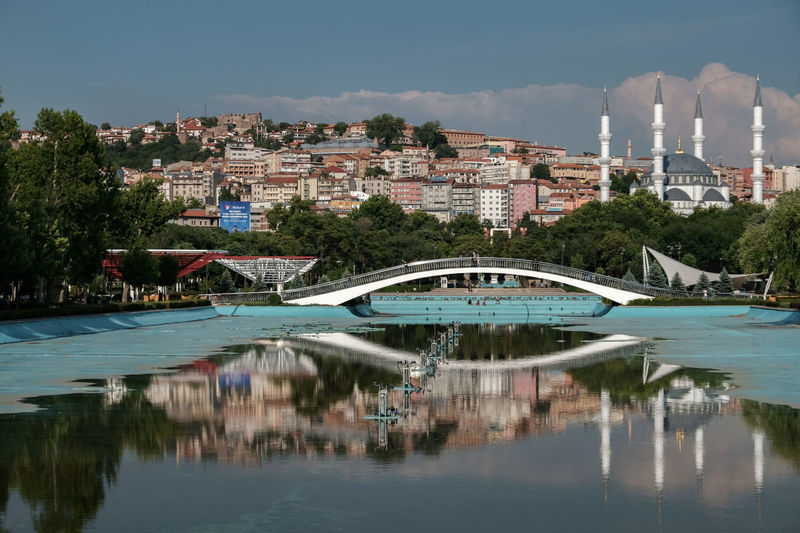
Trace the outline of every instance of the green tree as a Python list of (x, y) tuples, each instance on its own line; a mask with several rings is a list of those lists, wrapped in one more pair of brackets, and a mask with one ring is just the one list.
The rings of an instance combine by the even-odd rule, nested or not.
[(697, 296), (701, 296), (708, 295), (711, 291), (712, 287), (709, 279), (705, 272), (702, 272), (697, 282), (694, 286), (692, 291), (692, 295)]
[[(0, 115), (0, 236), (0, 294), (4, 294), (6, 287), (20, 282), (22, 275), (28, 268), (27, 257), (30, 252), (27, 248), (22, 228), (26, 221), (18, 211), (14, 199), (16, 195), (11, 185), (9, 173), (7, 172), (6, 163), (10, 146), (10, 141), (18, 135), (18, 125), (13, 111), (3, 111)], [(0, 94), (0, 108), (4, 102)], [(12, 294), (17, 292), (16, 287), (12, 290)], [(20, 302), (15, 298), (16, 303)]]
[(100, 127), (100, 129), (104, 130), (108, 130), (111, 129), (111, 126), (109, 122), (103, 122)]
[(348, 127), (348, 124), (342, 121), (338, 121), (334, 126), (334, 132), (336, 135), (341, 137), (346, 131)]
[(454, 237), (458, 237), (464, 235), (477, 235), (483, 237), (483, 232), (479, 218), (475, 215), (471, 214), (460, 214), (453, 218), (447, 225), (447, 232)]
[(187, 209), (182, 199), (169, 201), (164, 198), (159, 189), (161, 180), (143, 179), (122, 192), (118, 201), (115, 225), (116, 235), (122, 246), (131, 249), (137, 246), (144, 246), (148, 238), (161, 228), (170, 220), (176, 218)]
[(284, 135), (283, 134), (282, 140), (283, 144), (287, 145), (287, 146), (291, 144), (294, 140), (295, 138), (293, 132), (289, 132)]
[(678, 272), (675, 273), (670, 283), (671, 288), (675, 290), (681, 291), (685, 291), (686, 287), (681, 278)]
[(137, 246), (126, 251), (121, 257), (119, 269), (125, 282), (135, 288), (141, 288), (143, 285), (156, 282), (159, 276), (158, 263), (152, 255), (147, 250), (140, 246)]
[(629, 267), (626, 273), (623, 277), (622, 279), (629, 282), (638, 283), (638, 281), (635, 276), (630, 269)]
[(142, 140), (144, 136), (144, 130), (140, 128), (134, 128), (130, 134), (129, 141), (132, 145), (136, 146), (140, 145)]
[(694, 254), (690, 253), (686, 253), (682, 258), (681, 262), (686, 265), (695, 268), (697, 267), (697, 259)]
[(405, 119), (401, 117), (395, 117), (390, 114), (384, 113), (366, 121), (366, 136), (372, 139), (376, 139), (385, 146), (393, 145), (395, 140), (400, 138), (405, 127)]
[(542, 181), (546, 181), (545, 180), (554, 182), (557, 181), (551, 178), (550, 170), (549, 166), (543, 163), (536, 163), (531, 169), (531, 178)]
[(34, 125), (35, 129), (45, 135), (46, 139), (38, 144), (28, 143), (9, 154), (8, 164), (15, 196), (16, 210), (25, 220), (24, 230), (31, 255), (31, 263), (37, 274), (46, 280), (48, 302), (55, 301), (58, 291), (66, 280), (73, 284), (85, 287), (99, 271), (105, 253), (108, 233), (118, 192), (119, 182), (114, 172), (103, 168), (103, 148), (91, 126), (75, 111), (56, 112), (51, 109), (42, 109)]
[(256, 292), (262, 292), (267, 290), (267, 285), (262, 274), (258, 273), (256, 277), (251, 286), (251, 291)]
[(650, 274), (648, 278), (648, 285), (658, 288), (669, 288), (668, 282), (666, 276), (661, 268), (657, 263), (653, 262), (650, 268)]
[(366, 168), (364, 173), (365, 177), (370, 178), (375, 177), (388, 176), (389, 172), (382, 167), (378, 166), (372, 166)]
[(715, 288), (715, 292), (722, 294), (732, 294), (734, 291), (734, 286), (727, 269), (723, 267), (722, 271), (720, 273), (720, 278)]
[(435, 150), (440, 145), (447, 143), (447, 139), (441, 132), (441, 125), (439, 121), (428, 121), (414, 128), (414, 141), (418, 144)]
[(437, 146), (434, 152), (436, 159), (455, 158), (459, 157), (458, 156), (458, 151), (447, 143), (445, 143)]
[(373, 195), (361, 204), (358, 209), (354, 210), (350, 215), (351, 220), (356, 221), (366, 218), (372, 221), (372, 229), (377, 230), (381, 230), (401, 227), (406, 217), (400, 205), (390, 201), (388, 197), (380, 195)]
[(218, 288), (218, 292), (223, 293), (228, 293), (232, 292), (233, 288), (233, 280), (229, 270), (226, 268), (222, 273), (219, 279)]
[(781, 287), (786, 283), (791, 291), (800, 287), (800, 190), (795, 190), (783, 194), (778, 197), (773, 208), (769, 210), (765, 224), (767, 228), (768, 245), (774, 252), (775, 262), (774, 267), (776, 287)]
[(158, 269), (159, 273), (156, 281), (159, 286), (169, 286), (174, 284), (177, 280), (180, 267), (178, 261), (173, 255), (160, 255), (158, 259)]
[(579, 252), (572, 255), (570, 259), (570, 267), (582, 270), (586, 270), (587, 266), (582, 254)]
[(628, 194), (630, 189), (631, 184), (635, 182), (638, 183), (639, 181), (638, 177), (635, 171), (629, 171), (621, 177), (614, 173), (611, 174), (611, 190), (620, 193)]
[(219, 201), (240, 201), (240, 194), (237, 193), (235, 194), (231, 192), (230, 187), (221, 187), (218, 192), (218, 197)]

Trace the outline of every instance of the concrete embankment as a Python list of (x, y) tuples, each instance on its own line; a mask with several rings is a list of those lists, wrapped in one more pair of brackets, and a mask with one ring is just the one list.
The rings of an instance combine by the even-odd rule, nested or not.
[(61, 337), (143, 327), (203, 320), (217, 317), (218, 313), (212, 306), (186, 309), (162, 310), (59, 317), (2, 322), (0, 326), (0, 344), (40, 340)]
[(218, 314), (229, 316), (261, 317), (278, 319), (287, 317), (296, 318), (348, 318), (368, 316), (372, 314), (368, 305), (359, 305), (351, 307), (339, 306), (259, 306), (237, 305), (220, 305), (213, 307)]
[(774, 325), (787, 325), (800, 324), (800, 311), (791, 309), (765, 307), (745, 305), (728, 305), (724, 306), (643, 306), (625, 307), (621, 306), (613, 307), (605, 316), (609, 318), (677, 318), (706, 317), (738, 317), (750, 322)]

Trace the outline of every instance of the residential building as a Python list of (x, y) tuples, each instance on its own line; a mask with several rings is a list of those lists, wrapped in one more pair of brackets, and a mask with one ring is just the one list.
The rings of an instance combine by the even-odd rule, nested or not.
[(453, 217), (464, 214), (480, 216), (480, 205), (481, 189), (479, 185), (474, 183), (461, 183), (453, 181), (451, 193), (451, 209)]
[(536, 181), (531, 179), (522, 179), (508, 181), (509, 213), (509, 225), (512, 229), (516, 228), (518, 223), (526, 212), (530, 213), (538, 208), (537, 201), (537, 190)]
[(481, 133), (468, 131), (444, 129), (439, 131), (444, 135), (447, 140), (447, 144), (455, 148), (464, 147), (469, 147), (484, 144), (486, 140), (485, 135)]
[(509, 216), (508, 185), (503, 185), (496, 184), (492, 185), (483, 185), (480, 189), (480, 217), (482, 221), (488, 221), (496, 228), (505, 228), (509, 227)]
[(394, 180), (390, 182), (390, 193), (389, 197), (391, 201), (400, 205), (406, 212), (421, 209), (422, 201), (422, 191), (423, 179), (409, 178), (407, 179)]

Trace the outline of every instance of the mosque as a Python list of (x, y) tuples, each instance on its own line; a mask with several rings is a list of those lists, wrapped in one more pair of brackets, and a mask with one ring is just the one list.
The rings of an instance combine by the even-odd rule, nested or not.
[[(682, 214), (689, 214), (697, 207), (717, 206), (724, 209), (730, 207), (730, 186), (712, 171), (703, 159), (703, 116), (699, 90), (698, 90), (694, 120), (693, 155), (682, 152), (679, 136), (677, 150), (672, 154), (667, 154), (663, 144), (665, 125), (663, 118), (663, 100), (659, 73), (657, 80), (654, 107), (654, 120), (651, 126), (653, 131), (652, 166), (643, 176), (640, 184), (633, 183), (630, 188), (630, 194), (642, 188), (671, 203), (673, 210)], [(752, 202), (763, 203), (763, 158), (764, 152), (762, 144), (764, 128), (760, 81), (757, 76), (753, 109), (753, 149), (751, 153), (753, 160), (753, 171), (752, 175), (753, 191)], [(600, 192), (600, 202), (608, 202), (610, 187), (609, 168), (610, 162), (609, 145), (611, 137), (607, 93), (604, 89), (601, 117), (601, 132), (598, 136), (601, 143), (601, 155), (599, 162), (601, 167)]]

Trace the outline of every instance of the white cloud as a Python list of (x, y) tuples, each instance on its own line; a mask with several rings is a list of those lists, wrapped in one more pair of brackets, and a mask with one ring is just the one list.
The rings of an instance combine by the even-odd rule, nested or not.
[[(445, 127), (483, 131), (489, 134), (519, 137), (551, 144), (566, 145), (570, 153), (600, 150), (597, 138), (601, 98), (599, 89), (575, 84), (558, 84), (548, 86), (536, 85), (500, 90), (453, 94), (434, 91), (411, 91), (391, 93), (362, 90), (331, 96), (300, 98), (238, 94), (216, 95), (217, 99), (239, 111), (259, 111), (276, 120), (355, 121), (386, 112), (402, 116), (413, 123), (439, 119)], [(677, 136), (681, 135), (684, 148), (690, 152), (696, 89), (700, 88), (704, 115), (706, 160), (721, 158), (727, 163), (747, 166), (752, 145), (752, 105), (755, 79), (751, 76), (732, 71), (719, 62), (705, 66), (694, 80), (665, 74), (662, 79), (667, 128), (665, 141), (668, 148), (674, 148)], [(628, 137), (633, 140), (634, 156), (648, 156), (652, 140), (650, 129), (655, 82), (655, 71), (629, 78), (609, 91), (612, 119), (612, 152), (623, 155)], [(765, 147), (768, 156), (774, 154), (776, 162), (800, 162), (800, 95), (791, 95), (762, 84), (766, 126)]]

